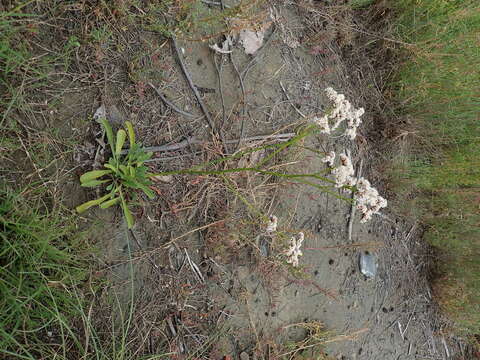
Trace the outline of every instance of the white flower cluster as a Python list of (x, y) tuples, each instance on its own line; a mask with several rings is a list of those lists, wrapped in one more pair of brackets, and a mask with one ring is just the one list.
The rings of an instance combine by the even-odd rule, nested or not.
[(331, 151), (327, 153), (323, 159), (322, 157), (322, 162), (326, 163), (329, 167), (333, 167), (336, 155), (334, 151)]
[(320, 133), (329, 134), (330, 134), (331, 131), (329, 123), (329, 118), (326, 114), (325, 116), (319, 117), (315, 117), (311, 120), (316, 124), (317, 124), (320, 129)]
[(271, 215), (269, 219), (269, 223), (267, 224), (266, 231), (267, 234), (271, 234), (277, 231), (278, 218), (274, 215)]
[[(364, 223), (370, 220), (373, 214), (378, 214), (381, 209), (387, 207), (387, 200), (378, 194), (378, 190), (372, 187), (369, 181), (363, 177), (358, 179), (354, 175), (354, 169), (350, 158), (345, 154), (343, 153), (339, 156), (340, 160), (340, 165), (331, 172), (335, 177), (335, 187), (339, 188), (345, 186), (356, 186), (357, 190), (355, 194), (356, 207), (362, 214), (361, 222)], [(327, 163), (332, 167), (336, 156), (332, 150), (322, 161)]]
[(331, 172), (335, 177), (335, 187), (339, 188), (345, 186), (354, 186), (357, 180), (354, 176), (354, 169), (350, 158), (344, 153), (339, 155), (340, 161), (340, 165)]
[(357, 208), (362, 214), (361, 222), (364, 223), (371, 219), (373, 214), (378, 214), (381, 208), (387, 207), (387, 200), (378, 194), (377, 189), (373, 188), (368, 180), (363, 178), (359, 178), (356, 185), (357, 191), (355, 194), (355, 199), (357, 204)]
[(289, 243), (289, 247), (284, 253), (287, 257), (287, 263), (292, 264), (292, 266), (296, 267), (299, 265), (299, 261), (298, 257), (303, 255), (302, 251), (300, 249), (304, 240), (304, 233), (300, 232), (297, 236), (293, 236), (290, 241)]
[[(357, 133), (357, 129), (361, 122), (361, 117), (366, 111), (362, 108), (356, 109), (345, 97), (343, 94), (338, 94), (333, 88), (329, 87), (325, 89), (325, 91), (329, 100), (333, 102), (333, 108), (329, 114), (321, 117), (315, 117), (312, 119), (320, 128), (321, 133), (331, 134), (329, 132), (336, 130), (343, 121), (347, 120), (347, 127), (345, 133), (351, 140), (355, 139)], [(333, 126), (330, 126), (329, 120), (334, 120)]]

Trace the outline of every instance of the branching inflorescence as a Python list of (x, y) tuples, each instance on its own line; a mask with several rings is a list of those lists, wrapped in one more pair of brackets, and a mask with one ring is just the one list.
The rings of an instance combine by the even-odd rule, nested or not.
[[(339, 165), (335, 168), (336, 152), (330, 151), (320, 160), (329, 167), (333, 168), (331, 172), (334, 177), (336, 189), (337, 187), (349, 192), (354, 191), (354, 199), (357, 208), (362, 214), (361, 222), (364, 223), (371, 219), (373, 214), (378, 214), (381, 209), (387, 207), (387, 200), (378, 194), (377, 189), (373, 188), (368, 180), (362, 177), (359, 178), (355, 177), (355, 171), (350, 156), (345, 153), (339, 154)], [(312, 120), (319, 128), (321, 134), (330, 134), (339, 127), (342, 122), (346, 121), (346, 128), (344, 135), (348, 136), (351, 140), (355, 139), (358, 127), (361, 123), (361, 117), (365, 112), (363, 108), (356, 108), (347, 100), (343, 94), (340, 94), (330, 87), (325, 89), (328, 98), (332, 103), (332, 107), (328, 113), (320, 117), (315, 116)], [(302, 256), (301, 246), (304, 240), (304, 235), (301, 231), (298, 235), (294, 236), (290, 239), (289, 246), (284, 252), (288, 263), (295, 267), (299, 264), (299, 256)], [(271, 216), (267, 228), (267, 233), (271, 234), (275, 232), (277, 227), (277, 216)]]
[(299, 256), (302, 256), (303, 254), (301, 250), (301, 247), (304, 240), (304, 234), (305, 233), (301, 232), (294, 236), (290, 239), (289, 246), (289, 247), (285, 252), (285, 254), (287, 258), (286, 262), (290, 264), (292, 264), (293, 267), (297, 267), (299, 264)]
[[(335, 180), (335, 187), (343, 189), (347, 191), (355, 190), (354, 198), (357, 208), (362, 214), (361, 222), (363, 223), (371, 219), (373, 214), (378, 214), (381, 209), (387, 207), (387, 200), (381, 196), (375, 188), (373, 188), (368, 180), (364, 178), (356, 179), (355, 173), (351, 159), (347, 154), (343, 153), (339, 155), (340, 165), (332, 170)], [(361, 117), (365, 112), (363, 108), (356, 109), (343, 95), (338, 93), (330, 87), (325, 89), (328, 98), (332, 103), (332, 109), (325, 115), (321, 117), (315, 117), (311, 120), (319, 126), (321, 134), (330, 134), (333, 130), (337, 129), (342, 122), (346, 120), (347, 126), (344, 134), (352, 140), (356, 138), (358, 126), (361, 124)], [(336, 153), (330, 150), (324, 157), (322, 161), (330, 167), (334, 167)], [(333, 121), (332, 126), (329, 121)]]
[[(325, 89), (326, 94), (328, 99), (332, 102), (333, 106), (330, 112), (320, 117), (314, 117), (312, 121), (320, 127), (321, 133), (329, 134), (338, 128), (342, 122), (346, 121), (347, 127), (344, 134), (352, 140), (356, 137), (358, 127), (361, 123), (361, 117), (366, 111), (362, 108), (356, 109), (345, 97), (344, 95), (336, 92), (333, 88), (330, 87)], [(333, 120), (333, 124), (329, 123)]]

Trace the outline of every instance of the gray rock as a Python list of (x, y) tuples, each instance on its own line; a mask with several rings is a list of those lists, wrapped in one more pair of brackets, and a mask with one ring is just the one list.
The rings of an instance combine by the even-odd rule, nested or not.
[(360, 270), (362, 274), (366, 276), (367, 278), (371, 278), (375, 277), (377, 270), (377, 268), (376, 257), (372, 254), (366, 251), (360, 254), (359, 263)]

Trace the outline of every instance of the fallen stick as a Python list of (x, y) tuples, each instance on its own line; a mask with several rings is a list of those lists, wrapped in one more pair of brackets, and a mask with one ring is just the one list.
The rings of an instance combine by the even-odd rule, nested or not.
[(242, 76), (241, 75), (234, 61), (232, 52), (231, 54), (230, 52), (230, 60), (236, 73), (238, 77), (242, 93), (242, 119), (240, 128), (240, 137), (234, 151), (238, 150), (241, 145), (243, 137), (244, 137), (245, 127), (246, 103), (246, 96), (245, 87)]
[(214, 53), (213, 55), (215, 67), (218, 75), (219, 89), (220, 96), (221, 100), (222, 110), (222, 123), (220, 127), (222, 129), (226, 121), (226, 112), (225, 101), (223, 91), (222, 73), (223, 61), (223, 54), (220, 54), (220, 64), (217, 64), (217, 55)]
[(164, 95), (151, 83), (149, 81), (148, 85), (154, 89), (157, 94), (166, 105), (178, 113), (185, 116), (190, 117), (195, 117), (195, 115), (189, 113), (182, 110), (172, 103), (166, 99)]
[(223, 8), (230, 8), (230, 6), (223, 4), (221, 1), (219, 2), (207, 0), (202, 0), (203, 3), (208, 5), (219, 6)]
[[(168, 145), (164, 145), (148, 147), (143, 148), (146, 151), (157, 152), (161, 152), (172, 151), (182, 149), (191, 145), (207, 144), (211, 142), (201, 140), (194, 137), (190, 137), (178, 143)], [(278, 134), (264, 135), (249, 137), (243, 139), (244, 142), (255, 141), (265, 141), (272, 140), (285, 141), (291, 138), (297, 134), (293, 133), (285, 133), (283, 134)], [(233, 144), (238, 143), (239, 139), (233, 139), (231, 140), (226, 140), (225, 143), (228, 144)], [(126, 154), (128, 151), (128, 149), (124, 149), (120, 154)]]
[(181, 54), (178, 48), (176, 41), (174, 37), (171, 38), (173, 46), (175, 51), (181, 68), (184, 75), (198, 102), (201, 108), (201, 109), (205, 116), (208, 124), (213, 131), (215, 131), (211, 117), (208, 111), (201, 98), (197, 88), (194, 84), (183, 60), (182, 59)]
[(189, 264), (192, 269), (192, 271), (195, 275), (200, 283), (205, 283), (205, 279), (203, 275), (198, 267), (191, 259), (188, 253), (186, 248), (184, 248), (184, 251)]
[(448, 348), (447, 345), (445, 338), (445, 336), (444, 338), (443, 335), (441, 340), (445, 350), (447, 360), (449, 357), (450, 359), (450, 353)]
[(307, 118), (293, 103), (290, 98), (283, 85), (281, 81), (279, 83), (283, 92), (285, 95), (290, 104), (297, 113), (304, 118)]
[(341, 245), (326, 246), (320, 247), (306, 247), (303, 249), (308, 250), (318, 250), (335, 249), (339, 249), (360, 248), (375, 248), (380, 247), (384, 245), (384, 243), (379, 241), (373, 241), (371, 242), (360, 243)]
[[(347, 236), (348, 241), (351, 241), (353, 228), (353, 224), (355, 215), (356, 209), (354, 198), (354, 194), (352, 194), (352, 202), (349, 220), (348, 223), (348, 238)], [(363, 167), (363, 159), (360, 160), (359, 168), (357, 172), (357, 178), (360, 178), (361, 176), (362, 171)]]

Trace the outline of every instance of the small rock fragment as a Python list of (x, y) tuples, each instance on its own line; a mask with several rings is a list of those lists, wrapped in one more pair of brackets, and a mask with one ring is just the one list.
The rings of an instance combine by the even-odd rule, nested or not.
[(375, 277), (377, 271), (377, 267), (376, 260), (374, 255), (369, 253), (370, 252), (363, 252), (360, 254), (359, 265), (361, 273), (367, 277), (367, 278), (371, 278)]
[(106, 118), (106, 111), (105, 106), (106, 105), (102, 104), (101, 105), (95, 112), (93, 116), (93, 119), (98, 122), (102, 119)]
[(264, 31), (256, 32), (248, 29), (244, 29), (240, 31), (240, 41), (244, 48), (246, 54), (252, 55), (263, 45), (264, 35)]
[(166, 183), (168, 183), (172, 182), (173, 178), (173, 176), (171, 175), (160, 175), (158, 176), (154, 176), (153, 179)]

